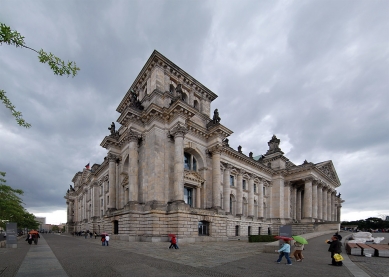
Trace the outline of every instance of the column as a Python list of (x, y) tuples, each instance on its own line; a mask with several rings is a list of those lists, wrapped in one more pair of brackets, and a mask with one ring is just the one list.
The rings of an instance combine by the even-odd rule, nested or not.
[(227, 164), (225, 170), (224, 169), (223, 186), (223, 198), (224, 204), (223, 202), (224, 211), (227, 213), (231, 212), (230, 211), (230, 174), (232, 166), (229, 164)]
[(301, 202), (302, 195), (301, 197), (302, 191), (301, 189), (295, 190), (297, 190), (296, 195), (296, 220), (300, 222), (302, 218), (302, 211), (301, 206), (302, 200)]
[(258, 205), (259, 209), (258, 214), (258, 219), (259, 217), (262, 221), (264, 217), (264, 203), (263, 186), (263, 181), (261, 178), (258, 184)]
[(184, 137), (187, 132), (187, 128), (179, 123), (171, 130), (170, 134), (174, 136), (175, 151), (174, 160), (174, 174), (173, 201), (184, 201), (184, 187), (183, 189), (184, 181)]
[(292, 188), (292, 219), (295, 220), (297, 219), (297, 189), (295, 184)]
[(326, 198), (327, 206), (327, 221), (331, 221), (331, 207), (332, 209), (331, 204), (331, 189), (328, 189), (327, 194), (327, 200)]
[(284, 181), (284, 210), (283, 217), (287, 219), (289, 219), (291, 216), (291, 182), (289, 181)]
[(198, 187), (196, 189), (196, 208), (201, 208), (201, 189), (202, 188)]
[(138, 172), (138, 167), (139, 169), (138, 160), (138, 144), (139, 134), (138, 134), (134, 132), (130, 129), (128, 133), (129, 147), (129, 158), (128, 177), (129, 181), (128, 192), (128, 201), (131, 202), (139, 202), (139, 195)]
[(323, 184), (319, 183), (317, 189), (318, 206), (318, 216), (317, 216), (320, 221), (323, 219), (322, 213), (323, 207), (322, 208), (323, 203), (322, 192), (322, 185)]
[(327, 187), (323, 185), (322, 192), (322, 203), (323, 207), (322, 208), (322, 219), (325, 221), (329, 220), (327, 218), (327, 189), (328, 189)]
[(243, 177), (244, 171), (240, 169), (237, 178), (237, 195), (236, 204), (237, 202), (236, 213), (239, 217), (240, 216), (243, 214), (242, 206), (243, 194), (242, 190), (243, 184)]
[(341, 207), (342, 207), (340, 203), (339, 203), (337, 207), (337, 222), (340, 222), (341, 220)]
[(248, 194), (248, 215), (249, 217), (253, 217), (254, 215), (254, 176), (250, 176), (250, 178), (248, 182), (248, 189), (249, 187)]
[(109, 209), (116, 209), (116, 164), (117, 156), (111, 153), (108, 154), (109, 166)]
[(336, 221), (335, 213), (336, 211), (335, 201), (336, 191), (333, 191), (331, 194), (331, 221)]
[(318, 217), (318, 203), (317, 190), (318, 182), (317, 180), (313, 180), (312, 185), (312, 215), (313, 219), (317, 219)]
[(221, 145), (216, 145), (209, 150), (212, 152), (212, 207), (217, 209), (221, 207), (220, 200), (220, 183), (221, 185), (220, 178), (221, 173), (220, 166), (220, 159), (222, 147)]
[(308, 221), (312, 221), (312, 181), (313, 179), (309, 177), (309, 178), (304, 179), (305, 182), (304, 187), (304, 197), (303, 202), (304, 200), (303, 207), (303, 220)]

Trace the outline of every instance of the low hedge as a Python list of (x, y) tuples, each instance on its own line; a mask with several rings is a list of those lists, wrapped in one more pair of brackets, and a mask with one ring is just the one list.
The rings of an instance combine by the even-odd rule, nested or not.
[(276, 241), (278, 240), (274, 238), (274, 235), (250, 235), (249, 238), (249, 242), (271, 242)]

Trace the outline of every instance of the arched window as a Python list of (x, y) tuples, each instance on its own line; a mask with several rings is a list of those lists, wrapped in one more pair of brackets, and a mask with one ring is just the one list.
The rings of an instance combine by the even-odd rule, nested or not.
[(197, 170), (197, 163), (196, 158), (192, 155), (186, 152), (184, 152), (184, 168), (188, 170), (198, 171)]
[(198, 235), (201, 236), (209, 236), (209, 222), (205, 221), (199, 221), (198, 224)]

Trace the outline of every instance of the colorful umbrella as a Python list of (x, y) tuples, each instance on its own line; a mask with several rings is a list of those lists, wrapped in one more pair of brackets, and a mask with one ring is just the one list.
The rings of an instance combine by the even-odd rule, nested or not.
[(293, 240), (293, 238), (282, 236), (275, 236), (275, 239), (282, 240)]
[(292, 236), (293, 239), (297, 242), (303, 244), (308, 244), (308, 242), (304, 237), (298, 236)]
[(173, 234), (168, 234), (169, 237), (175, 237), (175, 235)]
[(32, 230), (28, 233), (31, 234), (38, 234), (38, 231), (34, 230)]
[(108, 235), (108, 233), (104, 232), (102, 233), (100, 234), (102, 235)]

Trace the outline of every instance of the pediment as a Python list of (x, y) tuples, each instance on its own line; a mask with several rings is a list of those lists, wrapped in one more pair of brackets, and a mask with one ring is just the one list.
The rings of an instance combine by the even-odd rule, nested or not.
[(332, 161), (327, 161), (325, 162), (319, 163), (315, 165), (316, 169), (317, 169), (329, 178), (340, 185), (340, 181), (337, 174), (333, 164)]
[(204, 181), (205, 183), (205, 179), (202, 178), (200, 174), (194, 171), (185, 170), (184, 175), (184, 181), (187, 182), (198, 185), (201, 185)]

